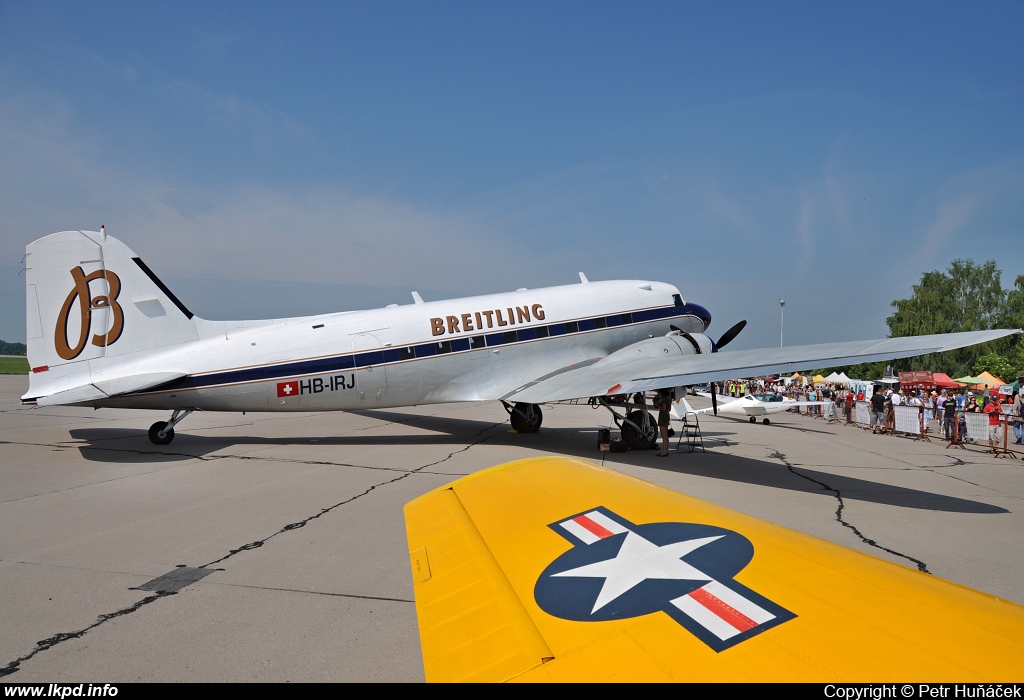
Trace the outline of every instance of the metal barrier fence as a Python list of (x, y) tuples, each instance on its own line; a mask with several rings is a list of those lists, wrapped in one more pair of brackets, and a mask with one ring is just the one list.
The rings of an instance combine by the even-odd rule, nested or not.
[[(892, 434), (912, 435), (916, 438), (934, 438), (945, 440), (945, 427), (939, 417), (929, 410), (922, 411), (920, 407), (902, 405), (892, 407), (892, 413), (886, 415), (885, 431)], [(953, 423), (953, 431), (961, 431), (963, 442), (989, 447), (989, 414), (958, 411)], [(1000, 415), (1002, 428), (996, 452), (1014, 455), (1024, 455), (1024, 445), (1016, 444), (1015, 421), (1021, 421), (1021, 431), (1024, 435), (1024, 418), (1004, 413)], [(845, 400), (834, 407), (827, 407), (849, 425), (870, 429), (870, 403), (866, 401), (855, 401), (850, 414), (851, 421), (845, 421), (846, 411)]]
[(854, 423), (866, 428), (870, 423), (870, 410), (869, 403), (865, 401), (855, 402), (853, 414)]

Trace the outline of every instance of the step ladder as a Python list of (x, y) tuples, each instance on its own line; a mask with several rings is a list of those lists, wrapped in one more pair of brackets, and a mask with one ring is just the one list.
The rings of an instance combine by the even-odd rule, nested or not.
[(689, 447), (689, 452), (694, 452), (698, 447), (702, 452), (706, 452), (703, 441), (698, 418), (696, 413), (688, 412), (683, 414), (682, 424), (676, 446), (676, 452), (681, 451), (684, 439)]

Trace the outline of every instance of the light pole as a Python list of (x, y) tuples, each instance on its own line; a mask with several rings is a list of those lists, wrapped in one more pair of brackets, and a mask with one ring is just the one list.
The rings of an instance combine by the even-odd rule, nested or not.
[(785, 300), (780, 298), (779, 300), (780, 306), (780, 347), (783, 347), (783, 341), (784, 319), (784, 314)]

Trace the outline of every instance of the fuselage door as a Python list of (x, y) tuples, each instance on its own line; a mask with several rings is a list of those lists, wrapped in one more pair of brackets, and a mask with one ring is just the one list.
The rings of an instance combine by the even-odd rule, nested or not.
[(363, 333), (353, 336), (353, 351), (355, 355), (356, 366), (355, 373), (357, 389), (361, 403), (374, 404), (381, 400), (386, 390), (386, 369), (384, 363), (381, 343), (375, 335), (367, 333)]

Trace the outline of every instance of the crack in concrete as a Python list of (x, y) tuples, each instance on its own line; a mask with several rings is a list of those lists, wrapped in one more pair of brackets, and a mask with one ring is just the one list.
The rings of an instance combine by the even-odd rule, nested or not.
[(29, 653), (9, 663), (0, 669), (0, 678), (17, 672), (20, 668), (21, 663), (26, 662), (38, 654), (71, 639), (76, 639), (82, 637), (91, 630), (100, 626), (112, 619), (133, 613), (142, 607), (152, 603), (161, 598), (176, 594), (174, 593), (159, 592), (140, 600), (126, 608), (110, 613), (100, 615), (96, 622), (80, 630), (69, 632), (58, 633), (46, 639), (39, 641), (34, 649)]
[(1018, 496), (1007, 494), (996, 489), (978, 484), (969, 480), (939, 471), (959, 466), (978, 466), (989, 463), (987, 461), (969, 462), (958, 456), (948, 454), (940, 455), (950, 460), (950, 464), (931, 467), (917, 465), (900, 458), (896, 454), (876, 452), (872, 450), (863, 450), (869, 453), (907, 466), (897, 468), (887, 467), (870, 467), (846, 465), (828, 465), (835, 468), (862, 470), (886, 470), (917, 471), (922, 469), (932, 473), (975, 486), (1008, 498), (1019, 500)]
[[(402, 480), (414, 474), (452, 459), (456, 455), (462, 453), (489, 440), (493, 436), (484, 436), (460, 449), (451, 452), (443, 458), (404, 472), (395, 478), (371, 486), (363, 492), (322, 510), (303, 520), (289, 524), (265, 538), (242, 546), (237, 549), (230, 550), (228, 554), (198, 568), (206, 568), (230, 558), (241, 552), (259, 548), (269, 540), (278, 535), (303, 527), (310, 522), (323, 516), (341, 506), (363, 497), (376, 489)], [(101, 615), (95, 623), (75, 632), (59, 633), (37, 643), (36, 647), (30, 653), (15, 660), (0, 669), (0, 678), (19, 671), (20, 664), (49, 649), (67, 640), (81, 637), (91, 630), (114, 618), (132, 613), (144, 606), (175, 593), (158, 592), (139, 601), (127, 608)], [(366, 596), (324, 593), (320, 595), (335, 595), (345, 597), (359, 597), (400, 602), (414, 602), (400, 599), (373, 598)], [(504, 421), (489, 425), (476, 433), (477, 438), (482, 436), (484, 432), (504, 423)]]
[(347, 598), (388, 602), (415, 603), (414, 599), (406, 599), (377, 596), (375, 596), (319, 591), (263, 586), (218, 582), (209, 581), (211, 582), (203, 582), (207, 585), (213, 585), (272, 591), (301, 593), (305, 594)]
[[(297, 522), (288, 524), (263, 539), (248, 543), (230, 551), (227, 555), (202, 565), (201, 568), (207, 568), (224, 561), (242, 552), (262, 547), (269, 540), (286, 532), (300, 528), (342, 506), (352, 502), (367, 495), (376, 489), (402, 480), (414, 474), (419, 473), (428, 468), (447, 461), (456, 455), (466, 451), (488, 440), (491, 436), (486, 436), (469, 444), (458, 450), (451, 452), (445, 457), (441, 459), (404, 472), (395, 478), (372, 485), (362, 492), (340, 502), (321, 510), (317, 513)], [(480, 430), (477, 434), (478, 437), (484, 432), (502, 424), (502, 423), (495, 423)]]
[(920, 571), (930, 574), (926, 564), (922, 561), (879, 544), (878, 542), (865, 536), (857, 527), (843, 518), (843, 512), (846, 506), (840, 491), (823, 482), (801, 473), (796, 470), (793, 464), (789, 462), (784, 454), (776, 450), (768, 457), (781, 461), (791, 473), (818, 485), (824, 490), (833, 493), (838, 503), (835, 513), (835, 518), (842, 526), (851, 530), (861, 541), (870, 546), (881, 550), (914, 563)]

